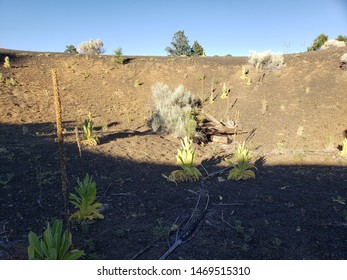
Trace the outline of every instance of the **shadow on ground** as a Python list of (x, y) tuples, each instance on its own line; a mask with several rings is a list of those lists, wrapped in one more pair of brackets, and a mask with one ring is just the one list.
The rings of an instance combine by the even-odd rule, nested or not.
[[(107, 156), (93, 152), (93, 148), (83, 149), (83, 165), (76, 146), (68, 141), (66, 148), (68, 177), (71, 190), (76, 186), (76, 180), (89, 172), (97, 182), (98, 198), (106, 206), (104, 212), (105, 219), (82, 225), (75, 223), (71, 226), (75, 248), (85, 249), (85, 259), (132, 259), (135, 255), (139, 259), (159, 259), (168, 248), (167, 233), (177, 221), (191, 216), (197, 203), (199, 192), (209, 196), (208, 208), (192, 233), (189, 241), (177, 248), (168, 258), (173, 259), (347, 259), (346, 217), (347, 183), (346, 166), (303, 166), (293, 165), (267, 166), (263, 158), (257, 162), (259, 168), (256, 179), (237, 182), (227, 181), (225, 174), (195, 183), (181, 183), (177, 185), (164, 179), (161, 174), (168, 174), (177, 167), (146, 162), (135, 162), (116, 156)], [(0, 224), (0, 259), (27, 259), (27, 235), (30, 230), (41, 234), (47, 222), (55, 218), (63, 218), (63, 201), (61, 192), (58, 149), (54, 134), (54, 125), (50, 123), (22, 125), (0, 124), (1, 205)], [(107, 137), (100, 141), (117, 144), (117, 135)], [(207, 169), (215, 163), (216, 157), (204, 165)], [(128, 134), (118, 134), (124, 137), (132, 137)]]

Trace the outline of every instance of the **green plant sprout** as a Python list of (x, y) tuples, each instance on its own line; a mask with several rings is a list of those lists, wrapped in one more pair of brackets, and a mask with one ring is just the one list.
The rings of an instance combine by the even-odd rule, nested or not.
[(140, 85), (139, 81), (136, 79), (134, 82), (134, 88), (138, 88)]
[(124, 60), (122, 56), (122, 48), (118, 48), (117, 50), (114, 50), (114, 53), (112, 58), (112, 62), (119, 64), (124, 64)]
[(225, 99), (228, 98), (229, 91), (228, 87), (227, 89), (225, 82), (224, 84), (223, 82), (222, 93), (220, 97), (221, 99)]
[(182, 169), (183, 170), (176, 170), (172, 172), (171, 173), (167, 178), (168, 180), (176, 182), (177, 181), (195, 181), (199, 180), (202, 175), (199, 170), (195, 167), (193, 161), (194, 161), (195, 153), (193, 146), (193, 142), (186, 136), (181, 142), (182, 146), (182, 150), (178, 150), (176, 157), (178, 163)]
[(87, 173), (82, 183), (78, 178), (77, 182), (79, 186), (75, 188), (77, 194), (70, 193), (70, 202), (78, 208), (76, 212), (71, 215), (70, 220), (77, 220), (81, 221), (99, 219), (103, 219), (104, 217), (100, 212), (100, 208), (103, 204), (98, 202), (94, 202), (96, 198), (96, 184), (93, 180), (92, 176), (90, 176)]
[(251, 178), (255, 178), (255, 174), (253, 170), (250, 169), (257, 169), (254, 165), (250, 165), (249, 163), (250, 157), (249, 152), (247, 148), (245, 148), (245, 142), (244, 142), (238, 146), (236, 153), (237, 160), (237, 164), (232, 163), (229, 159), (226, 158), (225, 160), (229, 165), (233, 167), (233, 168), (229, 173), (227, 178), (230, 180), (245, 180)]
[(7, 56), (6, 55), (3, 66), (5, 68), (10, 68), (11, 67), (9, 57)]
[(92, 119), (92, 115), (90, 111), (87, 116), (89, 118), (85, 120), (83, 126), (83, 130), (85, 139), (81, 141), (81, 143), (89, 145), (97, 145), (99, 142), (98, 138), (93, 136), (93, 129), (94, 123)]
[(156, 225), (154, 226), (152, 231), (156, 238), (160, 240), (165, 240), (168, 234), (169, 230), (169, 228), (163, 224), (163, 223), (162, 219), (157, 219), (155, 222)]
[(47, 227), (43, 234), (41, 241), (38, 237), (34, 232), (30, 231), (28, 237), (29, 241), (28, 254), (29, 260), (74, 260), (78, 259), (83, 255), (83, 251), (75, 249), (69, 250), (72, 244), (72, 237), (71, 233), (67, 230), (62, 234), (62, 221), (58, 220), (54, 220), (52, 228), (48, 222)]

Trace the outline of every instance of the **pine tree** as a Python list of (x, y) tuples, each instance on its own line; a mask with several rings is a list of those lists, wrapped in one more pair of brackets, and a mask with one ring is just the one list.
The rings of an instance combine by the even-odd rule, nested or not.
[(205, 52), (203, 47), (196, 41), (194, 41), (194, 43), (192, 47), (192, 55), (195, 56), (205, 56)]
[(179, 56), (183, 55), (190, 56), (192, 55), (192, 50), (189, 44), (189, 42), (188, 38), (184, 33), (184, 31), (179, 31), (174, 34), (174, 35), (171, 43), (172, 47), (168, 47), (165, 49), (168, 53), (169, 56)]

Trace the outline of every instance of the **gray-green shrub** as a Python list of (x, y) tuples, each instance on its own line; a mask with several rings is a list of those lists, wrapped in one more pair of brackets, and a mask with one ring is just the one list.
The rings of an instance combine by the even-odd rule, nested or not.
[(82, 43), (78, 46), (78, 49), (79, 53), (93, 55), (104, 53), (103, 44), (103, 42), (99, 39), (95, 40), (94, 42), (94, 40), (86, 41)]
[(335, 40), (329, 40), (325, 42), (320, 48), (321, 50), (333, 47), (345, 47), (346, 45), (347, 44), (343, 41)]
[(172, 133), (179, 137), (192, 136), (195, 134), (197, 125), (195, 119), (195, 111), (199, 105), (199, 100), (193, 96), (190, 92), (185, 90), (183, 85), (178, 86), (175, 90), (171, 90), (168, 85), (161, 83), (156, 83), (152, 88), (152, 97), (154, 104), (153, 113), (148, 123), (154, 132)]
[(285, 67), (284, 59), (283, 54), (277, 54), (273, 53), (269, 50), (261, 53), (257, 53), (256, 51), (250, 51), (249, 60), (248, 62), (254, 66), (258, 69), (260, 68), (265, 69), (279, 69)]

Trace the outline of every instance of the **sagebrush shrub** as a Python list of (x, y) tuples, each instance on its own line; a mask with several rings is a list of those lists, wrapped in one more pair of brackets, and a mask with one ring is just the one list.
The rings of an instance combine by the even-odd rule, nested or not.
[(94, 55), (100, 54), (104, 52), (103, 46), (103, 42), (99, 39), (95, 40), (94, 42), (94, 40), (86, 41), (82, 43), (78, 46), (79, 53), (85, 54)]
[(335, 40), (329, 40), (325, 42), (320, 48), (321, 50), (333, 47), (345, 47), (346, 45), (347, 44), (343, 41)]
[(283, 54), (277, 54), (273, 53), (269, 50), (261, 53), (257, 53), (256, 51), (250, 51), (249, 60), (248, 62), (254, 66), (258, 69), (260, 68), (265, 69), (278, 69), (284, 67), (285, 67), (284, 59)]
[(194, 135), (196, 130), (196, 124), (194, 111), (199, 105), (199, 100), (194, 97), (190, 92), (185, 90), (183, 85), (178, 86), (173, 92), (167, 85), (160, 83), (156, 83), (152, 88), (152, 98), (154, 103), (154, 107), (152, 115), (148, 125), (156, 132), (172, 133), (179, 137), (190, 136)]

